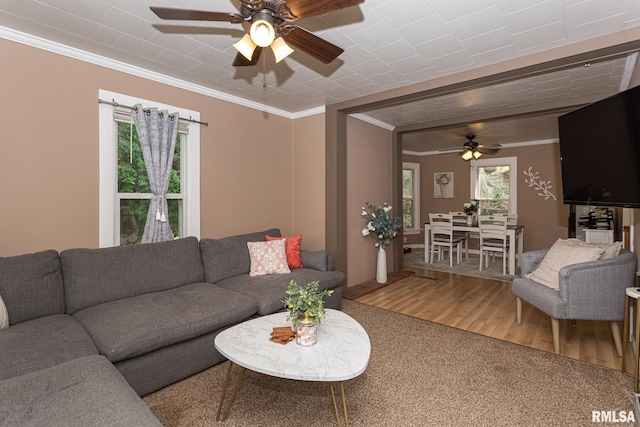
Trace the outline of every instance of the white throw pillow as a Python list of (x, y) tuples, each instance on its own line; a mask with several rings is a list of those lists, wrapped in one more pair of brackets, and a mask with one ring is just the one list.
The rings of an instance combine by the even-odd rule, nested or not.
[(0, 330), (5, 329), (9, 327), (9, 323), (8, 312), (5, 304), (0, 294)]
[(290, 273), (285, 248), (285, 239), (276, 240), (261, 242), (247, 242), (251, 260), (250, 276), (254, 276), (270, 274), (279, 274)]
[(602, 248), (594, 245), (581, 244), (573, 241), (558, 239), (549, 250), (541, 262), (538, 268), (526, 276), (527, 278), (556, 290), (559, 290), (559, 270), (565, 266), (569, 265), (599, 260), (604, 251)]
[(589, 245), (598, 247), (604, 250), (603, 254), (602, 254), (600, 259), (609, 259), (618, 256), (622, 247), (622, 242), (615, 242), (610, 244), (608, 243), (586, 243), (578, 239), (571, 238), (573, 239), (567, 239), (572, 243), (584, 245)]

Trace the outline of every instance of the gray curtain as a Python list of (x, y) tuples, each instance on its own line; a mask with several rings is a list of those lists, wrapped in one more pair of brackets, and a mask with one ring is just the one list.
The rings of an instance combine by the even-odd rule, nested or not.
[(178, 127), (179, 116), (177, 112), (170, 114), (166, 111), (160, 111), (156, 108), (143, 109), (142, 105), (137, 104), (132, 112), (132, 116), (139, 138), (152, 192), (152, 196), (150, 204), (146, 223), (142, 239), (142, 243), (165, 241), (172, 239), (172, 233), (169, 225), (166, 196), (170, 178)]

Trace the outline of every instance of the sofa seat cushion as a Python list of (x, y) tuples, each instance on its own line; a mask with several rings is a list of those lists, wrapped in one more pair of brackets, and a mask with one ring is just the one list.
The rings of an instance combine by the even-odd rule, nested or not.
[(117, 369), (102, 356), (95, 355), (75, 359), (52, 367), (9, 379), (0, 381), (0, 425), (23, 426), (71, 427), (100, 426), (162, 426), (150, 410), (127, 383)]
[(258, 314), (265, 315), (284, 310), (284, 305), (283, 301), (287, 296), (285, 292), (291, 280), (295, 280), (300, 285), (305, 285), (312, 281), (319, 280), (319, 290), (334, 289), (343, 283), (345, 276), (342, 272), (336, 271), (318, 271), (314, 269), (304, 268), (292, 270), (289, 274), (258, 276), (252, 277), (247, 274), (239, 275), (228, 278), (216, 283), (220, 287), (240, 293), (249, 297), (257, 303)]
[(253, 300), (239, 293), (229, 291), (206, 282), (198, 282), (177, 288), (104, 303), (78, 311), (73, 315), (89, 332), (100, 352), (112, 362), (118, 361), (141, 355), (163, 347), (194, 338), (249, 318), (256, 312), (256, 305)]
[(88, 355), (97, 355), (98, 351), (91, 338), (82, 326), (72, 316), (59, 314), (30, 320), (11, 326), (7, 329), (0, 331), (0, 379), (4, 379), (43, 369), (77, 358)]

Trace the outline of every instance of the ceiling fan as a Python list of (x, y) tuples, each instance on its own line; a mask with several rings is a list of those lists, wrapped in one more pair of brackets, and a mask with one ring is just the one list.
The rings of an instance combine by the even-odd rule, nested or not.
[(473, 140), (477, 137), (473, 134), (469, 134), (466, 136), (467, 140), (463, 145), (463, 151), (461, 152), (461, 156), (463, 160), (467, 160), (476, 159), (480, 158), (482, 154), (495, 154), (499, 151), (502, 146), (500, 144), (496, 144), (489, 146), (483, 145)]
[(357, 5), (365, 0), (269, 0), (265, 1), (255, 0), (240, 0), (240, 13), (230, 13), (159, 7), (149, 7), (159, 18), (167, 20), (186, 20), (230, 22), (234, 24), (251, 23), (250, 31), (238, 42), (233, 45), (239, 51), (234, 61), (233, 66), (251, 66), (257, 63), (263, 48), (270, 46), (274, 53), (277, 63), (294, 51), (289, 45), (306, 53), (326, 64), (336, 59), (345, 50), (296, 25), (297, 20), (330, 12)]
[(479, 159), (484, 154), (492, 155), (498, 153), (503, 146), (499, 144), (487, 145), (483, 145), (474, 140), (476, 136), (470, 133), (471, 134), (466, 135), (467, 141), (463, 144), (462, 151), (455, 149), (440, 150), (441, 153), (459, 153), (463, 160)]

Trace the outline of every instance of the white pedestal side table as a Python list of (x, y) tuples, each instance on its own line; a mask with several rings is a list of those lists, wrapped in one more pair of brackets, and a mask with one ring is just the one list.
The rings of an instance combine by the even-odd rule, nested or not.
[(633, 366), (634, 388), (634, 392), (638, 393), (640, 388), (638, 383), (639, 375), (640, 347), (640, 288), (636, 287), (626, 287), (625, 306), (623, 332), (623, 346), (621, 371), (626, 373), (626, 360), (627, 348), (630, 338), (630, 328), (632, 304), (632, 300), (635, 300), (635, 311), (634, 328), (635, 342)]
[[(317, 327), (317, 344), (307, 347), (296, 345), (295, 340), (284, 345), (268, 341), (273, 328), (287, 325), (287, 313), (283, 312), (252, 319), (227, 329), (216, 336), (214, 341), (216, 349), (231, 362), (227, 374), (217, 412), (217, 421), (222, 421), (226, 419), (242, 382), (246, 369), (275, 377), (297, 380), (310, 381), (329, 382), (333, 405), (338, 426), (342, 425), (334, 391), (333, 383), (339, 383), (343, 416), (347, 427), (349, 424), (343, 382), (358, 376), (367, 368), (371, 347), (368, 335), (362, 326), (347, 314), (337, 310), (327, 309), (327, 318)], [(242, 368), (241, 377), (237, 381), (223, 416), (221, 415), (234, 363)]]

